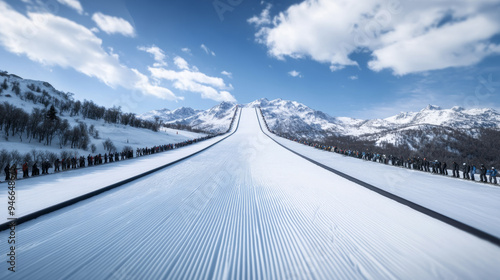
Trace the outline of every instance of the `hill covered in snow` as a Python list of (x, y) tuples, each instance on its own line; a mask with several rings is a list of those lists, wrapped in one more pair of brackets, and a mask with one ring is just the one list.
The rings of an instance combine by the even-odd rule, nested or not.
[(248, 104), (249, 107), (261, 107), (271, 129), (281, 133), (287, 133), (310, 139), (321, 140), (331, 136), (354, 136), (360, 139), (376, 139), (379, 144), (386, 143), (397, 144), (401, 142), (400, 136), (412, 130), (429, 131), (436, 129), (455, 130), (473, 136), (477, 135), (478, 129), (485, 128), (500, 129), (500, 113), (492, 109), (466, 109), (459, 107), (454, 107), (450, 109), (442, 109), (437, 106), (430, 105), (417, 112), (403, 112), (397, 115), (382, 119), (357, 119), (346, 117), (332, 117), (325, 113), (310, 108), (303, 104), (293, 101), (278, 99), (270, 101), (266, 99), (260, 99)]
[[(124, 148), (133, 149), (180, 142), (204, 136), (203, 134), (163, 127), (153, 120), (144, 120), (131, 113), (121, 112), (120, 108), (106, 108), (88, 100), (81, 101), (73, 99), (72, 94), (57, 90), (50, 83), (27, 79), (5, 72), (0, 72), (0, 165), (4, 165), (4, 161), (15, 157), (18, 162), (27, 154), (31, 154), (31, 160), (41, 157), (51, 158), (62, 153), (73, 155), (103, 154), (112, 151), (121, 152)], [(105, 147), (103, 143), (109, 139), (112, 144)], [(181, 111), (176, 112), (180, 115), (186, 114)]]
[(156, 118), (161, 121), (169, 127), (185, 127), (194, 130), (204, 131), (210, 133), (218, 133), (226, 131), (234, 113), (235, 108), (237, 104), (229, 102), (223, 102), (207, 110), (197, 110), (190, 108), (183, 107), (171, 111), (168, 109), (154, 110), (138, 116), (140, 118), (144, 120), (153, 120)]
[(478, 163), (493, 164), (498, 161), (500, 136), (500, 114), (495, 110), (486, 108), (480, 109), (466, 109), (459, 107), (444, 109), (437, 106), (430, 105), (417, 112), (403, 112), (397, 115), (381, 119), (357, 119), (346, 117), (333, 117), (320, 111), (312, 109), (298, 102), (279, 99), (274, 100), (260, 99), (245, 105), (249, 107), (260, 107), (271, 129), (279, 134), (291, 137), (353, 150), (374, 152), (401, 156), (405, 158), (421, 156), (448, 161), (474, 161)]
[[(280, 99), (270, 100), (263, 98), (240, 106), (261, 108), (271, 129), (279, 133), (313, 141), (328, 142), (337, 141), (342, 137), (346, 142), (349, 138), (355, 141), (366, 141), (381, 147), (388, 145), (407, 148), (414, 151), (426, 146), (438, 143), (469, 142), (473, 139), (480, 139), (485, 130), (499, 131), (500, 127), (500, 113), (492, 109), (466, 109), (459, 107), (454, 107), (450, 109), (443, 109), (437, 106), (430, 105), (417, 112), (402, 112), (397, 115), (381, 119), (358, 119), (347, 117), (333, 117), (325, 113), (311, 108), (299, 102)], [(226, 102), (222, 103), (206, 111), (183, 107), (172, 111), (165, 109), (152, 111), (137, 117), (147, 120), (153, 120), (157, 118), (167, 124), (183, 126), (213, 132), (222, 131), (230, 118), (236, 104)], [(448, 146), (448, 150), (458, 150)]]

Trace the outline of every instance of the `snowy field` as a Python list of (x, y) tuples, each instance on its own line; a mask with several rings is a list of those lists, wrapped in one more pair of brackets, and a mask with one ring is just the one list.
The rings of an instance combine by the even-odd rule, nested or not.
[[(0, 279), (115, 279), (497, 279), (500, 274), (500, 248), (373, 192), (321, 168), (280, 147), (260, 131), (255, 109), (243, 109), (240, 126), (236, 133), (212, 148), (187, 160), (131, 183), (18, 226), (17, 273), (7, 271), (5, 244), (2, 248), (0, 261), (5, 266), (0, 272)], [(93, 183), (110, 176), (110, 182), (117, 179), (107, 171), (93, 176)], [(358, 173), (363, 173), (368, 163), (357, 160), (353, 165)], [(446, 178), (429, 176), (428, 183), (437, 184)], [(78, 183), (79, 177), (67, 178), (66, 187)], [(444, 191), (440, 199), (445, 203), (453, 199)], [(421, 177), (404, 177), (406, 184), (414, 184), (413, 180)], [(0, 240), (7, 240), (8, 232), (0, 232)], [(478, 212), (489, 207), (485, 206), (469, 211)], [(27, 198), (20, 193), (19, 201)], [(52, 196), (49, 191), (42, 199)], [(395, 191), (409, 190), (393, 187)], [(463, 204), (470, 198), (464, 195)]]
[[(484, 184), (446, 176), (438, 175), (366, 161), (338, 154), (317, 149), (282, 138), (267, 132), (272, 138), (287, 147), (320, 163), (394, 194), (430, 209), (494, 235), (500, 238), (500, 185)], [(475, 178), (480, 178), (478, 173)]]

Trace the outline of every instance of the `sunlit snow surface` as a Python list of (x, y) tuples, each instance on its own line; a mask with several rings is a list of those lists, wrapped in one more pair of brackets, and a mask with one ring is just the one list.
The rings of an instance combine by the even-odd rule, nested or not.
[[(320, 163), (394, 194), (459, 221), (472, 226), (496, 236), (500, 238), (500, 186), (466, 180), (403, 168), (363, 160), (317, 149), (267, 133), (274, 139), (283, 145)], [(475, 181), (479, 180), (479, 174), (475, 175)], [(463, 177), (462, 171), (459, 177)]]
[[(254, 109), (244, 109), (238, 131), (232, 136), (207, 151), (164, 170), (95, 197), (21, 225), (17, 229), (17, 273), (7, 272), (6, 255), (7, 244), (3, 245), (0, 260), (5, 268), (0, 271), (0, 279), (363, 279), (496, 279), (500, 273), (500, 248), (368, 190), (306, 161), (279, 146), (261, 132)], [(6, 240), (8, 232), (0, 232), (0, 240)], [(363, 168), (361, 161), (357, 168)]]

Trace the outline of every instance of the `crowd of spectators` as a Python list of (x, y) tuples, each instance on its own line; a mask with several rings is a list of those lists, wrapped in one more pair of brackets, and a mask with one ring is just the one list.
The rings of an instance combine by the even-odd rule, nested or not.
[[(54, 173), (74, 169), (99, 165), (121, 161), (133, 158), (134, 156), (134, 150), (131, 148), (126, 148), (121, 152), (110, 152), (108, 153), (83, 156), (76, 157), (76, 156), (59, 159), (58, 157), (53, 163), (46, 159), (41, 162), (42, 175), (49, 174), (49, 169), (52, 168)], [(152, 147), (136, 148), (135, 153), (135, 157), (140, 157), (188, 146), (197, 143), (228, 133), (233, 126), (236, 118), (237, 108), (235, 111), (228, 129), (226, 132), (213, 134), (172, 144), (157, 145)], [(23, 178), (26, 178), (40, 175), (40, 170), (38, 167), (38, 162), (35, 161), (31, 166), (31, 176), (29, 173), (30, 167), (27, 161), (22, 166)], [(18, 170), (16, 162), (11, 165), (7, 164), (4, 169), (5, 177), (5, 181), (8, 181), (12, 172), (14, 172), (16, 180)]]
[(452, 177), (475, 181), (475, 175), (479, 175), (479, 182), (497, 184), (497, 178), (498, 172), (495, 167), (488, 168), (483, 164), (479, 164), (477, 168), (475, 164), (465, 163), (460, 164), (454, 161), (449, 167), (446, 162), (437, 160), (431, 160), (425, 157), (407, 157), (390, 155), (354, 150), (307, 141), (277, 133), (270, 129), (264, 116), (261, 109), (259, 110), (266, 127), (270, 132), (280, 137), (318, 149), (364, 160), (416, 170), (440, 175), (449, 176), (448, 168), (451, 168)]

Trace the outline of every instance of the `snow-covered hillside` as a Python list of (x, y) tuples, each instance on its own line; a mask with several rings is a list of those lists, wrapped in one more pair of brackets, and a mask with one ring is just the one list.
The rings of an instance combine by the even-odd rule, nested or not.
[[(244, 105), (246, 107), (261, 107), (265, 117), (271, 129), (282, 134), (289, 134), (309, 140), (321, 141), (333, 136), (352, 136), (359, 140), (373, 141), (378, 145), (392, 144), (396, 146), (405, 145), (414, 150), (419, 142), (424, 145), (435, 140), (447, 141), (451, 139), (456, 142), (458, 133), (461, 138), (472, 137), (477, 137), (480, 128), (500, 128), (500, 113), (492, 109), (466, 109), (459, 107), (454, 107), (450, 109), (442, 109), (437, 106), (430, 105), (418, 112), (401, 112), (400, 114), (382, 119), (358, 119), (347, 117), (333, 117), (298, 102), (280, 99), (270, 100), (263, 98)], [(211, 132), (224, 131), (236, 104), (224, 102), (206, 111), (196, 110), (184, 107), (171, 111), (167, 109), (155, 110), (138, 116), (143, 119), (152, 120), (157, 117), (165, 123), (186, 125), (193, 128)]]
[(205, 111), (201, 110), (196, 110), (184, 107), (171, 111), (167, 109), (158, 110), (154, 110), (138, 116), (140, 118), (147, 120), (154, 119), (157, 115), (160, 120), (167, 124), (175, 124), (184, 125), (194, 129), (214, 133), (220, 133), (227, 130), (233, 116), (235, 108), (237, 104), (229, 102), (223, 102)]
[[(58, 154), (62, 151), (67, 151), (72, 154), (85, 155), (92, 153), (91, 148), (94, 144), (96, 149), (93, 153), (106, 153), (102, 142), (110, 138), (117, 151), (121, 151), (125, 147), (140, 148), (171, 143), (176, 143), (204, 136), (205, 134), (166, 128), (161, 128), (156, 132), (150, 129), (134, 127), (120, 123), (114, 123), (108, 122), (103, 119), (96, 119), (84, 118), (82, 112), (85, 108), (81, 105), (80, 112), (74, 113), (75, 102), (72, 98), (70, 93), (66, 93), (56, 90), (53, 86), (46, 82), (24, 79), (18, 76), (0, 72), (0, 104), (8, 103), (12, 107), (19, 108), (29, 115), (36, 108), (45, 113), (51, 105), (55, 106), (60, 124), (66, 119), (70, 129), (84, 123), (88, 131), (90, 141), (85, 149), (80, 147), (72, 149), (70, 144), (63, 145), (61, 141), (65, 136), (57, 137), (58, 131), (50, 144), (32, 137), (30, 132), (17, 129), (13, 132), (9, 130), (6, 133), (5, 115), (1, 121), (0, 128), (0, 143), (1, 149), (5, 149), (9, 152), (17, 151), (23, 155), (33, 150), (42, 151), (47, 151)], [(45, 116), (42, 112), (40, 123)], [(66, 112), (58, 108), (67, 108)]]
[(448, 131), (458, 131), (474, 136), (478, 128), (500, 128), (500, 113), (492, 109), (466, 109), (459, 107), (454, 107), (450, 109), (442, 109), (437, 106), (430, 105), (418, 112), (403, 112), (397, 115), (383, 119), (371, 119), (367, 120), (344, 117), (332, 117), (320, 111), (314, 110), (301, 103), (279, 99), (270, 101), (264, 98), (247, 104), (248, 107), (261, 107), (270, 128), (280, 133), (289, 133), (293, 135), (310, 139), (321, 140), (332, 135), (355, 136), (359, 139), (374, 140), (379, 144), (385, 143), (400, 144), (406, 141), (405, 135), (410, 131), (428, 131), (431, 135), (433, 129), (438, 128)]
[(328, 135), (343, 133), (345, 129), (338, 120), (320, 111), (313, 110), (305, 105), (295, 101), (290, 101), (279, 99), (270, 101), (265, 98), (250, 103), (245, 106), (250, 107), (261, 107), (270, 127), (275, 131), (293, 133), (296, 135), (306, 138), (318, 139)]

